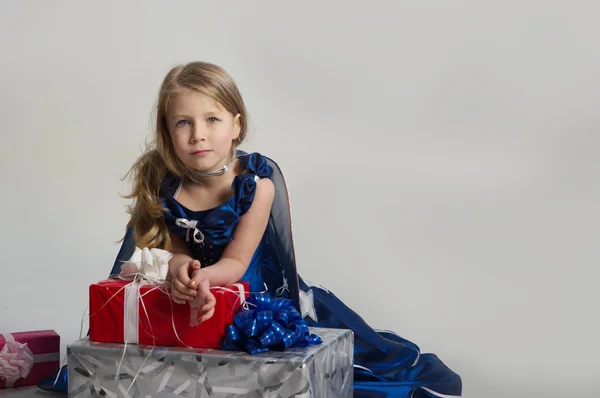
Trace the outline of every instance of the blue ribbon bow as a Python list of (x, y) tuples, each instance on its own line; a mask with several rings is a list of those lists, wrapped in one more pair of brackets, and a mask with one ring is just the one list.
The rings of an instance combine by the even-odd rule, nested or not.
[(234, 317), (234, 324), (227, 327), (227, 333), (222, 345), (222, 350), (237, 351), (245, 351), (251, 354), (256, 354), (269, 351), (282, 351), (291, 347), (305, 347), (311, 344), (321, 344), (322, 340), (319, 336), (309, 333), (309, 327), (295, 308), (292, 300), (280, 298), (273, 299), (267, 292), (251, 294), (247, 302), (255, 306), (254, 310), (242, 308)]

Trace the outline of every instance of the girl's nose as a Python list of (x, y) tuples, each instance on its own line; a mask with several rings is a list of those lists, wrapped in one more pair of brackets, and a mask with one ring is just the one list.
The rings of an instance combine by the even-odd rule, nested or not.
[(190, 140), (193, 144), (197, 143), (206, 139), (206, 134), (204, 130), (195, 126), (192, 128)]

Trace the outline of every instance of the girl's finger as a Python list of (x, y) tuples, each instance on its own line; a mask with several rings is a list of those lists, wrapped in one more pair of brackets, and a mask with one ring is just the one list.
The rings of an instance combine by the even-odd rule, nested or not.
[(208, 320), (209, 319), (214, 315), (214, 308), (208, 312), (208, 313), (201, 316), (199, 320), (199, 323), (201, 323)]
[(172, 288), (171, 295), (177, 299), (187, 301), (191, 301), (195, 298), (191, 296), (183, 293), (182, 292)]
[(183, 265), (178, 269), (177, 274), (177, 279), (186, 286), (191, 287), (190, 280), (190, 274), (189, 270), (191, 267), (191, 262), (188, 263)]
[(172, 283), (172, 285), (175, 289), (183, 294), (191, 296), (191, 297), (195, 297), (197, 294), (197, 290), (195, 289), (190, 288), (184, 284), (181, 280), (177, 279), (175, 279)]

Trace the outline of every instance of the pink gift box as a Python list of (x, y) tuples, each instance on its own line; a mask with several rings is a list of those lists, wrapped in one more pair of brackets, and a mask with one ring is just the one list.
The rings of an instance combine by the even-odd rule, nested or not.
[(41, 330), (26, 332), (0, 334), (0, 388), (18, 387), (37, 384), (44, 379), (54, 374), (60, 368), (60, 337), (54, 330)]

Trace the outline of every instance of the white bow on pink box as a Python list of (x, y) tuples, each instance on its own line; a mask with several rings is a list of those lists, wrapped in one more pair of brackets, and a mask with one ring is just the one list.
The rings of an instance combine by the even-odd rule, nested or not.
[(5, 339), (7, 340), (0, 353), (0, 378), (6, 380), (6, 386), (13, 386), (15, 382), (21, 378), (26, 378), (34, 364), (34, 356), (32, 352), (28, 347), (26, 343), (20, 343), (12, 339)]

